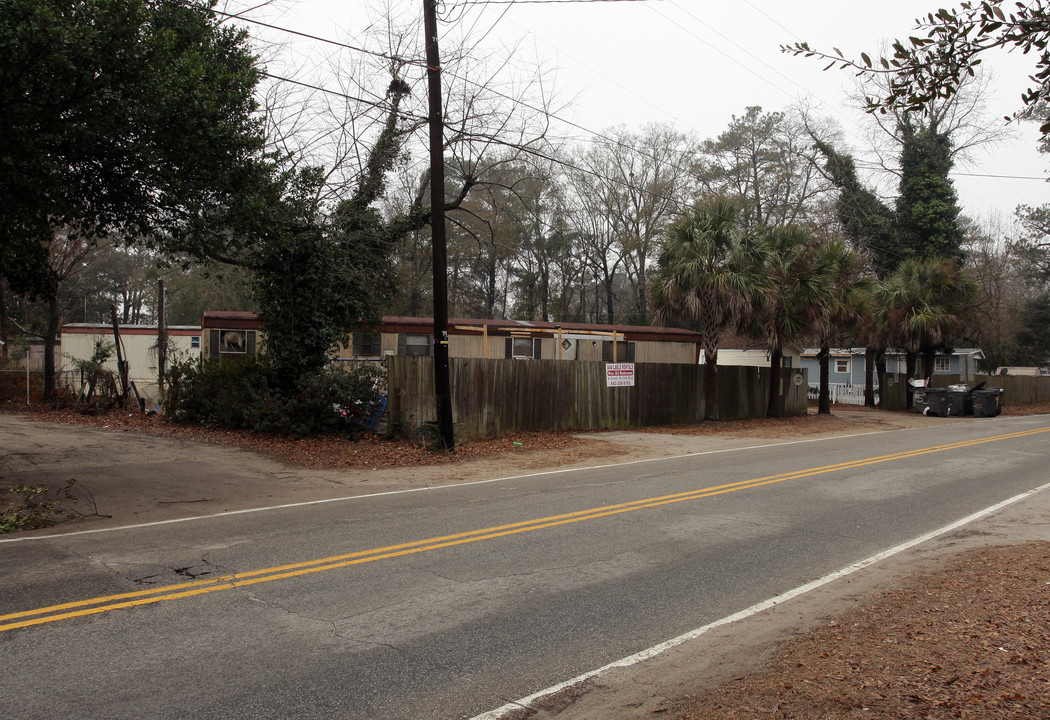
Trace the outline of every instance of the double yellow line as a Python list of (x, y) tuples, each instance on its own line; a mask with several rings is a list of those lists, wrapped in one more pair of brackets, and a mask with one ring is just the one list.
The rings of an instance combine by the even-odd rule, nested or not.
[(681, 493), (666, 495), (508, 524), (290, 564), (131, 592), (104, 596), (2, 615), (0, 615), (0, 632), (190, 597), (389, 559), (564, 525), (670, 504), (703, 498), (791, 480), (994, 442), (1050, 432), (1050, 427), (913, 450), (719, 485)]

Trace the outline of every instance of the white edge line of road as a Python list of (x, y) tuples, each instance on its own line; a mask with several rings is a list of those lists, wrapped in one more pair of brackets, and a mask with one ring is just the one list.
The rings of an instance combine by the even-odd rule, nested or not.
[(531, 703), (583, 682), (593, 679), (615, 669), (629, 667), (650, 659), (670, 649), (695, 639), (717, 628), (745, 619), (863, 569), (904, 551), (992, 514), (1006, 507), (1050, 488), (1048, 483), (995, 504), (947, 525), (919, 536), (824, 576), (664, 642), (547, 688), (474, 717), (469, 720), (498, 720), (510, 712), (532, 709)]
[(901, 431), (901, 428), (843, 435), (729, 448), (670, 456), (591, 466), (550, 470), (526, 474), (443, 485), (422, 487), (332, 498), (223, 512), (205, 515), (62, 533), (5, 538), (0, 538), (0, 544), (22, 542), (52, 540), (83, 535), (112, 532), (188, 522), (332, 503), (362, 500), (379, 497), (429, 491), (444, 490), (564, 473), (580, 472), (645, 463), (676, 460), (725, 453), (762, 449), (831, 440), (845, 439)]

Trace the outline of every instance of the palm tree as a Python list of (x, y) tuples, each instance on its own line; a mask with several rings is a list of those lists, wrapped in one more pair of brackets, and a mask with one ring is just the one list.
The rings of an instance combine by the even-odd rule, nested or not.
[(820, 390), (818, 404), (818, 414), (831, 414), (829, 371), (831, 343), (847, 328), (860, 326), (871, 313), (871, 301), (872, 281), (862, 275), (864, 269), (862, 259), (846, 240), (837, 237), (824, 242), (816, 251), (823, 257), (819, 265), (826, 268), (831, 274), (830, 294), (822, 317), (817, 321), (815, 329), (820, 348), (818, 354)]
[(765, 337), (770, 355), (770, 387), (767, 416), (778, 417), (782, 414), (782, 396), (779, 390), (780, 372), (783, 356), (783, 346), (819, 326), (828, 315), (832, 300), (832, 281), (834, 266), (829, 255), (818, 252), (818, 247), (808, 232), (796, 225), (767, 229), (762, 239), (766, 260), (764, 272), (768, 285), (759, 296), (756, 311), (749, 325), (751, 334)]
[(890, 341), (901, 346), (905, 350), (907, 378), (914, 378), (916, 369), (916, 358), (922, 353), (925, 374), (932, 372), (933, 358), (936, 350), (951, 343), (962, 328), (960, 314), (966, 302), (974, 296), (978, 289), (977, 284), (954, 259), (912, 258), (903, 262), (895, 272), (884, 280), (876, 292), (877, 316), (886, 329)]
[(706, 417), (718, 419), (720, 413), (717, 385), (717, 352), (721, 335), (746, 315), (759, 287), (763, 286), (760, 257), (756, 243), (742, 230), (739, 221), (739, 203), (721, 196), (702, 201), (670, 227), (660, 251), (651, 286), (653, 305), (658, 322), (665, 323), (676, 320), (692, 325), (701, 335), (705, 357), (704, 380)]

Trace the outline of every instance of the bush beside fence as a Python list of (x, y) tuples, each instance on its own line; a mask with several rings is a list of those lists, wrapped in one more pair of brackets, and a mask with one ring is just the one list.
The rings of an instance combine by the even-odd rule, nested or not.
[[(635, 365), (635, 387), (607, 387), (605, 363), (546, 360), (517, 361), (467, 358), (450, 359), (453, 416), (456, 432), (460, 437), (493, 437), (524, 430), (599, 430), (696, 422), (704, 418), (703, 367), (694, 365), (645, 363)], [(436, 419), (432, 357), (391, 356), (387, 367), (391, 421), (407, 428), (419, 428)], [(721, 419), (765, 417), (770, 369), (728, 366), (719, 368)], [(784, 397), (784, 415), (807, 413), (805, 370), (784, 369), (779, 385)]]

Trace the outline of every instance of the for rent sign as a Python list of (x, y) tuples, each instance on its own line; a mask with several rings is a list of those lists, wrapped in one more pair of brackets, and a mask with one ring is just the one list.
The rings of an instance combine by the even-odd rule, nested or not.
[(607, 363), (606, 367), (607, 387), (631, 387), (635, 385), (635, 372), (633, 363)]

